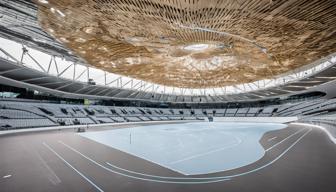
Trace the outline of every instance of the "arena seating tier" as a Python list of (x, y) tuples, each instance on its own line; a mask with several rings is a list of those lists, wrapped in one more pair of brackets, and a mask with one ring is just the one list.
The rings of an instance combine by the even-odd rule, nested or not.
[(133, 122), (150, 121), (193, 120), (203, 120), (209, 116), (220, 117), (252, 117), (291, 116), (298, 116), (301, 120), (310, 117), (318, 118), (320, 116), (326, 117), (325, 121), (329, 121), (336, 116), (326, 116), (326, 114), (330, 114), (336, 111), (336, 99), (326, 100), (319, 99), (311, 101), (304, 101), (293, 103), (288, 103), (281, 105), (272, 105), (264, 107), (251, 107), (212, 109), (202, 109), (198, 108), (192, 109), (147, 108), (143, 107), (119, 107), (115, 106), (85, 105), (58, 104), (52, 103), (42, 103), (29, 101), (25, 102), (21, 100), (16, 101), (0, 100), (0, 130), (23, 128), (44, 127), (51, 126), (74, 125), (99, 124), (108, 123)]

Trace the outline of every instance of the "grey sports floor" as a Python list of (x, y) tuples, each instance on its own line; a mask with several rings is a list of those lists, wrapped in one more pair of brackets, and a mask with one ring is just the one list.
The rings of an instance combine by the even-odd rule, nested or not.
[[(261, 159), (246, 166), (231, 170), (209, 174), (187, 176), (121, 151), (115, 149), (78, 135), (72, 130), (53, 131), (0, 136), (0, 191), (111, 191), (116, 192), (133, 191), (154, 192), (173, 191), (183, 192), (190, 191), (196, 192), (213, 191), (266, 192), (272, 191), (305, 192), (328, 191), (332, 192), (336, 191), (336, 145), (330, 141), (327, 135), (321, 130), (306, 126), (292, 125), (287, 128), (268, 132), (261, 138), (260, 142), (265, 149), (269, 149)], [(107, 130), (124, 128), (120, 126), (113, 128), (109, 127), (89, 130)], [(207, 166), (208, 161), (203, 164)]]

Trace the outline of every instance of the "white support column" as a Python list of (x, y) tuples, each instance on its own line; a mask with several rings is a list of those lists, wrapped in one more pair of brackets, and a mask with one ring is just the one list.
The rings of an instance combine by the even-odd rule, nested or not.
[(75, 80), (76, 70), (76, 65), (78, 64), (74, 63), (74, 67), (73, 76), (73, 80)]

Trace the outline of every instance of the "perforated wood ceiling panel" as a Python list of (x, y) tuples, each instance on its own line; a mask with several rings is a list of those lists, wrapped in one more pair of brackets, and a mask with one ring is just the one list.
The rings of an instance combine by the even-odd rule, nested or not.
[(111, 72), (159, 84), (178, 87), (195, 88), (218, 87), (250, 82), (275, 76), (312, 62), (336, 51), (336, 1), (332, 0), (50, 0), (48, 1), (36, 1), (39, 5), (39, 21), (43, 28), (92, 65)]

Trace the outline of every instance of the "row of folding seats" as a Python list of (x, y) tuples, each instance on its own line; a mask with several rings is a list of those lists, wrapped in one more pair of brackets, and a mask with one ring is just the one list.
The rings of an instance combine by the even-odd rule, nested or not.
[(1, 129), (10, 128), (25, 128), (40, 127), (49, 126), (53, 126), (57, 125), (57, 124), (47, 119), (1, 119), (0, 125)]
[(13, 109), (0, 109), (0, 118), (18, 119), (28, 119), (41, 118), (41, 116), (36, 115), (36, 114), (25, 111)]

